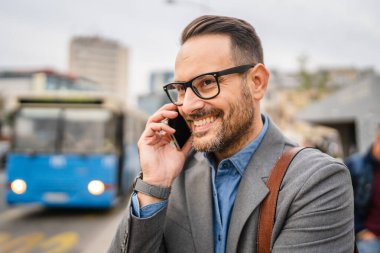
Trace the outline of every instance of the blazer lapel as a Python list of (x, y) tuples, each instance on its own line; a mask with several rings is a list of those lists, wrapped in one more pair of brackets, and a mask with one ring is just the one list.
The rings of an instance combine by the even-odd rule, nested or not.
[[(285, 139), (275, 125), (269, 121), (269, 127), (261, 143), (251, 159), (245, 171), (240, 183), (237, 195), (232, 212), (228, 234), (226, 252), (237, 252), (237, 248), (239, 240), (243, 227), (253, 212), (257, 211), (260, 204), (268, 193), (269, 191), (265, 183), (265, 179), (269, 177), (271, 170), (282, 153), (285, 145)], [(255, 221), (253, 225), (257, 227), (257, 221)], [(256, 240), (256, 238), (252, 238), (252, 240)]]
[(197, 252), (204, 253), (208, 252), (213, 253), (214, 251), (213, 226), (213, 216), (212, 191), (210, 169), (209, 163), (202, 153), (195, 153), (195, 164), (189, 166), (185, 171), (186, 175), (185, 184), (186, 189), (187, 207), (189, 211), (189, 217), (191, 225), (192, 233)]

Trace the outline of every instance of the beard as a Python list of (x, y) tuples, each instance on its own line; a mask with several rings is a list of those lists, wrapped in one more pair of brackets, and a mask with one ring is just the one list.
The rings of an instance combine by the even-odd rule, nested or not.
[[(254, 114), (255, 110), (252, 97), (246, 81), (242, 81), (242, 89), (239, 97), (229, 104), (230, 111), (227, 116), (223, 110), (216, 108), (203, 109), (191, 115), (191, 118), (196, 118), (208, 115), (215, 115), (217, 119), (221, 119), (221, 123), (217, 125), (214, 129), (210, 129), (209, 132), (203, 133), (193, 133), (193, 146), (197, 151), (204, 152), (215, 152), (226, 151), (240, 145), (249, 133), (254, 121)], [(208, 137), (211, 133), (213, 136)]]

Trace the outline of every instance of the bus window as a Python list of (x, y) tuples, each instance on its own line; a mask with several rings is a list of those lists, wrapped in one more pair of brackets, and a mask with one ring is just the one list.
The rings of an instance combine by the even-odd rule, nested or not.
[(110, 132), (115, 133), (116, 129), (116, 123), (111, 112), (103, 109), (65, 109), (64, 116), (62, 151), (65, 153), (110, 153), (115, 152), (115, 137), (109, 134)]
[(15, 131), (13, 149), (17, 152), (42, 152), (51, 153), (56, 151), (57, 139), (57, 133), (60, 109), (54, 108), (23, 108), (18, 111), (15, 120)]

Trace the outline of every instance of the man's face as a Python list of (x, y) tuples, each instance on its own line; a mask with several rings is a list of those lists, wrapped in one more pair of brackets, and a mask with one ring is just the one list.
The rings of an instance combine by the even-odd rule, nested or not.
[[(255, 108), (249, 85), (242, 74), (232, 74), (219, 77), (220, 93), (217, 97), (209, 100), (204, 100), (196, 96), (191, 89), (187, 89), (183, 105), (179, 106), (179, 110), (190, 126), (193, 134), (193, 145), (196, 150), (207, 152), (216, 152), (239, 148), (238, 146), (250, 139), (253, 125), (254, 113)], [(183, 45), (177, 57), (175, 72), (175, 81), (187, 81), (198, 75), (209, 72), (219, 71), (236, 66), (232, 58), (230, 47), (230, 41), (227, 36), (219, 35), (206, 35), (198, 37), (192, 38)]]

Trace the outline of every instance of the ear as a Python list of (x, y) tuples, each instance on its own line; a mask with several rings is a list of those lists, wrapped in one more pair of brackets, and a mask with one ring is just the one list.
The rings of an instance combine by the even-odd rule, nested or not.
[(251, 86), (252, 94), (255, 100), (261, 100), (263, 97), (265, 93), (267, 86), (269, 78), (269, 72), (268, 70), (263, 64), (259, 63), (250, 71), (248, 77), (251, 84)]

